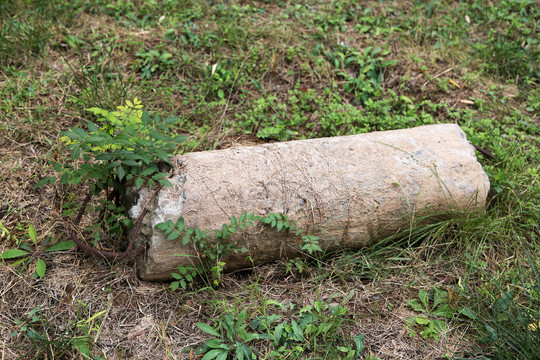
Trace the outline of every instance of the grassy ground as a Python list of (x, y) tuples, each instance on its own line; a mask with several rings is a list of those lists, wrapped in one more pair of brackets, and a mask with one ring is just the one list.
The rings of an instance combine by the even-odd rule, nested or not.
[[(67, 240), (71, 222), (85, 195), (84, 187), (56, 183), (34, 188), (40, 180), (55, 174), (50, 161), (66, 162), (70, 159), (58, 133), (96, 118), (87, 108), (112, 109), (137, 96), (150, 112), (180, 117), (173, 130), (190, 137), (179, 149), (180, 153), (266, 142), (343, 135), (447, 122), (459, 124), (472, 142), (491, 153), (493, 157), (478, 153), (478, 157), (489, 176), (492, 188), (486, 212), (427, 226), (415, 226), (403, 236), (359, 251), (330, 254), (311, 262), (279, 263), (256, 267), (253, 271), (223, 275), (219, 289), (197, 285), (187, 290), (170, 291), (168, 284), (144, 283), (137, 279), (131, 262), (112, 263), (73, 251), (39, 254), (16, 267), (10, 259), (0, 266), (1, 358), (193, 359), (207, 339), (222, 339), (210, 343), (222, 350), (204, 356), (249, 356), (251, 348), (257, 359), (432, 359), (436, 358), (497, 359), (540, 359), (539, 203), (540, 5), (532, 0), (473, 1), (271, 1), (120, 0), (116, 1), (0, 0), (0, 252), (52, 245)], [(96, 223), (98, 216), (90, 210), (83, 220), (82, 235), (91, 242), (93, 236), (83, 228)], [(123, 248), (125, 238), (97, 244), (104, 248)], [(256, 340), (246, 333), (262, 334)]]

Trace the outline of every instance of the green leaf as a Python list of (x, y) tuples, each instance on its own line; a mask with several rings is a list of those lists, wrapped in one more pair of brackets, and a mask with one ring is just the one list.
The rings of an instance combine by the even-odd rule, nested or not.
[(140, 157), (137, 159), (133, 159), (132, 156), (126, 155), (125, 154), (123, 161), (122, 159), (122, 164), (125, 165), (132, 167), (136, 167), (137, 168), (141, 166), (140, 162), (139, 164)]
[(87, 132), (80, 128), (76, 127), (71, 127), (70, 130), (66, 135), (71, 138), (74, 139), (86, 137), (88, 134)]
[(258, 91), (262, 93), (263, 91), (263, 89), (260, 83), (256, 79), (252, 79), (251, 77), (250, 81), (251, 80), (257, 89)]
[(176, 117), (168, 117), (164, 119), (164, 122), (167, 124), (171, 124), (176, 122), (180, 119)]
[(92, 143), (98, 144), (99, 145), (103, 145), (103, 144), (108, 138), (104, 136), (94, 135), (89, 136), (85, 137), (85, 141)]
[(433, 315), (438, 316), (449, 318), (449, 319), (453, 317), (454, 312), (451, 306), (447, 304), (443, 305), (438, 307), (438, 308), (433, 311)]
[(4, 252), (0, 255), (0, 258), (5, 259), (11, 259), (23, 256), (30, 254), (29, 252), (23, 250), (17, 249), (11, 249)]
[(125, 171), (123, 167), (121, 165), (117, 167), (117, 175), (119, 180), (122, 180), (123, 179), (125, 175)]
[(144, 183), (144, 179), (140, 177), (137, 177), (135, 180), (135, 184), (137, 189), (141, 189), (140, 188), (143, 184)]
[(459, 314), (463, 315), (473, 320), (475, 320), (477, 317), (476, 313), (471, 309), (467, 307), (466, 307), (459, 309)]
[(25, 264), (28, 265), (27, 261), (33, 259), (30, 255), (29, 257), (25, 257), (17, 260), (11, 264), (11, 265), (15, 267), (23, 263), (27, 263)]
[(109, 113), (105, 110), (103, 110), (99, 108), (95, 107), (86, 109), (88, 111), (92, 112), (96, 115), (103, 115)]
[(221, 341), (223, 340), (214, 339), (213, 339), (206, 341), (205, 345), (206, 344), (209, 347), (213, 349), (228, 349), (228, 346)]
[(72, 241), (64, 241), (59, 243), (58, 243), (50, 247), (45, 250), (46, 252), (65, 251), (70, 249), (74, 247), (75, 245), (76, 244)]
[(260, 218), (260, 222), (267, 224), (271, 223), (272, 219), (269, 217), (265, 217), (261, 219)]
[(169, 227), (168, 222), (161, 222), (163, 223), (158, 223), (155, 227), (160, 230), (163, 231), (167, 230)]
[(260, 338), (258, 334), (252, 333), (247, 333), (244, 339), (244, 341), (248, 342), (254, 340), (258, 339)]
[(53, 184), (56, 178), (54, 177), (46, 177), (41, 180), (35, 185), (34, 189), (36, 189), (48, 183)]
[(205, 354), (202, 360), (210, 360), (215, 358), (217, 360), (224, 360), (227, 358), (228, 352), (227, 350), (223, 349), (214, 349)]
[(182, 243), (183, 245), (187, 245), (190, 241), (190, 237), (189, 235), (185, 235), (182, 239)]
[(41, 278), (42, 278), (45, 276), (46, 266), (45, 262), (42, 259), (38, 258), (37, 261), (35, 270), (37, 275)]
[(78, 145), (73, 147), (71, 155), (71, 159), (74, 160), (78, 159), (81, 153), (80, 145), (79, 147)]
[(238, 222), (245, 222), (247, 218), (248, 214), (247, 216), (247, 212), (245, 212), (241, 214), (238, 220), (240, 221)]
[(413, 309), (415, 311), (420, 312), (424, 312), (425, 310), (421, 304), (419, 303), (417, 299), (413, 299), (408, 301), (407, 301), (406, 305)]
[(294, 333), (294, 337), (296, 341), (303, 341), (304, 339), (303, 337), (301, 328), (299, 327), (297, 322), (293, 320), (291, 324)]
[(76, 337), (71, 340), (72, 346), (73, 346), (82, 354), (89, 358), (92, 358), (90, 352), (88, 344), (88, 339), (85, 337)]
[(244, 358), (248, 360), (252, 360), (253, 356), (252, 349), (244, 344), (240, 342), (236, 342), (236, 344), (237, 350), (236, 355), (239, 360), (243, 360)]
[(90, 133), (94, 133), (98, 131), (99, 129), (99, 127), (95, 124), (89, 121), (86, 121), (87, 126), (88, 130)]
[(438, 305), (444, 302), (448, 297), (448, 296), (447, 292), (436, 288), (434, 290), (434, 296), (432, 308), (434, 309), (438, 307)]
[(33, 225), (31, 223), (28, 228), (28, 234), (30, 238), (35, 245), (37, 245), (37, 233)]
[(153, 179), (156, 180), (160, 179), (169, 175), (168, 173), (163, 172), (159, 172), (153, 175), (152, 176)]
[(418, 295), (420, 300), (424, 306), (424, 310), (425, 308), (427, 311), (428, 307), (429, 297), (427, 291), (426, 291), (422, 289), (422, 290), (419, 291), (419, 295)]
[(145, 169), (141, 172), (141, 175), (144, 176), (148, 176), (153, 173), (158, 172), (158, 168), (157, 168), (156, 164), (152, 163)]
[(196, 325), (198, 327), (203, 331), (213, 336), (220, 337), (221, 337), (221, 334), (216, 330), (214, 328), (207, 324), (198, 322)]
[(364, 336), (363, 334), (359, 334), (361, 335), (354, 336), (353, 339), (355, 343), (356, 347), (356, 352), (357, 356), (356, 358), (358, 359), (360, 355), (363, 351), (365, 347)]
[(116, 157), (111, 153), (104, 153), (96, 156), (95, 159), (96, 160), (106, 161), (114, 159)]
[(154, 129), (150, 128), (149, 130), (149, 134), (151, 138), (155, 141), (157, 140), (164, 141), (164, 142), (168, 140), (167, 137), (158, 131)]
[(166, 162), (169, 162), (169, 157), (167, 153), (163, 151), (158, 150), (157, 152), (156, 150), (156, 156), (160, 159)]
[(244, 322), (247, 316), (247, 314), (245, 310), (244, 310), (238, 315), (237, 322), (239, 324), (240, 324)]
[(162, 186), (173, 187), (172, 183), (169, 181), (165, 179), (160, 179), (159, 178), (158, 183), (162, 185)]
[(447, 326), (445, 321), (439, 320), (433, 320), (432, 319), (431, 324), (437, 331), (437, 332), (441, 333), (445, 331)]
[(496, 312), (500, 312), (505, 311), (509, 307), (513, 300), (513, 293), (510, 291), (504, 293), (494, 302), (493, 306), (493, 310)]
[(177, 135), (173, 138), (173, 142), (177, 143), (178, 144), (185, 142), (188, 138), (186, 135)]
[(179, 238), (180, 234), (177, 230), (175, 230), (171, 232), (167, 238), (167, 240), (174, 240)]
[(277, 325), (273, 334), (274, 342), (274, 343), (276, 346), (280, 344), (281, 340), (282, 333), (284, 329), (284, 323), (280, 323), (278, 326)]
[(417, 323), (421, 325), (425, 325), (429, 324), (430, 321), (429, 320), (425, 318), (424, 318), (419, 317), (415, 318), (416, 323)]
[(185, 227), (184, 217), (183, 219), (183, 217), (179, 217), (179, 218), (176, 224), (176, 229), (179, 231), (183, 231)]

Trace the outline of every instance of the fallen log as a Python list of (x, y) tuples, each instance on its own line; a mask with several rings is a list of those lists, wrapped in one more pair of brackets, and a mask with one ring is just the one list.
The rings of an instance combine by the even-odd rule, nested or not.
[[(185, 266), (193, 261), (192, 257), (179, 257), (174, 254), (197, 254), (193, 247), (182, 245), (181, 240), (167, 240), (166, 235), (155, 227), (159, 223), (183, 217), (187, 227), (203, 229), (219, 229), (233, 217), (248, 212), (264, 217), (271, 213), (287, 214), (300, 228), (319, 237), (321, 247), (325, 250), (364, 247), (368, 241), (391, 235), (409, 226), (412, 216), (436, 214), (452, 211), (477, 211), (484, 207), (490, 184), (487, 176), (476, 159), (474, 147), (468, 142), (462, 130), (456, 124), (440, 124), (401, 130), (378, 132), (341, 137), (304, 140), (192, 153), (172, 158), (173, 167), (169, 180), (174, 187), (163, 187), (152, 200), (135, 241), (136, 246), (146, 246), (146, 252), (137, 258), (138, 273), (143, 280), (168, 280), (178, 266)], [(231, 238), (238, 246), (245, 246), (249, 252), (231, 254), (223, 259), (229, 271), (299, 255), (302, 239), (293, 232), (277, 233), (275, 229), (261, 224)], [(132, 191), (133, 205), (128, 213), (134, 222), (143, 211), (141, 205), (149, 195), (149, 190), (144, 188), (138, 191)]]

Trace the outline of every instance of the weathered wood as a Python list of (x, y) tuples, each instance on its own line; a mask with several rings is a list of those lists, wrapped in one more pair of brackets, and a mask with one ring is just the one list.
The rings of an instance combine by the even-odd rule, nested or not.
[[(146, 280), (167, 280), (176, 267), (192, 260), (172, 255), (182, 253), (193, 254), (193, 248), (183, 246), (179, 241), (168, 241), (160, 230), (154, 229), (157, 223), (184, 217), (187, 226), (203, 229), (218, 229), (232, 217), (246, 212), (264, 216), (269, 213), (285, 213), (301, 227), (318, 236), (324, 249), (357, 248), (365, 245), (368, 240), (390, 235), (409, 225), (412, 214), (434, 214), (452, 210), (476, 211), (484, 206), (489, 188), (489, 180), (476, 158), (474, 149), (459, 126), (452, 124), (441, 124), (402, 130), (379, 132), (342, 137), (305, 140), (186, 154), (172, 159), (174, 166), (170, 180), (174, 188), (163, 188), (157, 195), (143, 223), (136, 243), (147, 245), (147, 251), (137, 261), (139, 275)], [(232, 239), (248, 248), (248, 253), (237, 254), (224, 258), (227, 270), (239, 269), (253, 264), (260, 264), (278, 259), (298, 256), (302, 240), (292, 234), (283, 234), (262, 225), (251, 229), (245, 235)], [(141, 211), (140, 206), (135, 204), (130, 211), (130, 216), (135, 220)], [(138, 194), (138, 204), (143, 202), (149, 192), (143, 188)]]

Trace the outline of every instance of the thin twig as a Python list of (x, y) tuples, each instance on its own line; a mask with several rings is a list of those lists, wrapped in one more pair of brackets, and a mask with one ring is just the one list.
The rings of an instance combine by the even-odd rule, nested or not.
[(81, 207), (74, 221), (74, 225), (78, 226), (87, 207), (87, 206), (93, 195), (93, 192), (91, 188), (90, 190), (83, 202)]
[(138, 234), (139, 233), (143, 218), (144, 218), (148, 211), (147, 207), (146, 209), (145, 207), (142, 212), (139, 216), (138, 221), (137, 219), (136, 225), (131, 237), (130, 241), (126, 250), (126, 252), (129, 252), (131, 249), (135, 239)]
[(135, 249), (131, 250), (131, 248), (138, 233), (144, 217), (148, 211), (145, 207), (137, 220), (136, 225), (131, 237), (128, 247), (125, 251), (121, 252), (110, 252), (97, 249), (87, 244), (78, 237), (76, 232), (73, 228), (71, 231), (71, 238), (77, 246), (87, 253), (94, 255), (100, 256), (108, 259), (115, 260), (122, 260), (128, 258), (130, 258), (143, 253), (146, 247), (142, 246)]
[(426, 86), (428, 83), (437, 78), (453, 70), (455, 68), (451, 67), (436, 75), (430, 79), (427, 80), (422, 86), (422, 88)]
[(476, 145), (471, 142), (470, 141), (471, 146), (472, 144), (474, 148), (485, 156), (491, 158), (491, 159), (495, 159), (497, 157), (490, 152), (489, 151), (482, 148)]
[(108, 259), (115, 260), (119, 261), (124, 259), (133, 257), (143, 253), (145, 249), (144, 246), (139, 247), (133, 250), (121, 252), (111, 252), (100, 250), (88, 245), (78, 238), (76, 233), (73, 229), (71, 233), (71, 238), (78, 247), (88, 254), (100, 256)]
[(161, 186), (153, 192), (155, 193), (150, 194), (143, 204), (143, 209), (136, 222), (127, 249), (122, 252), (112, 252), (100, 250), (85, 243), (77, 234), (75, 228), (79, 226), (80, 222), (89, 202), (93, 195), (92, 189), (85, 198), (72, 226), (71, 233), (71, 239), (76, 245), (86, 253), (103, 257), (109, 259), (118, 261), (136, 256), (143, 253), (146, 247), (142, 246), (132, 249), (135, 239), (139, 232), (143, 219), (148, 212), (147, 206), (153, 197), (158, 193), (161, 188)]

